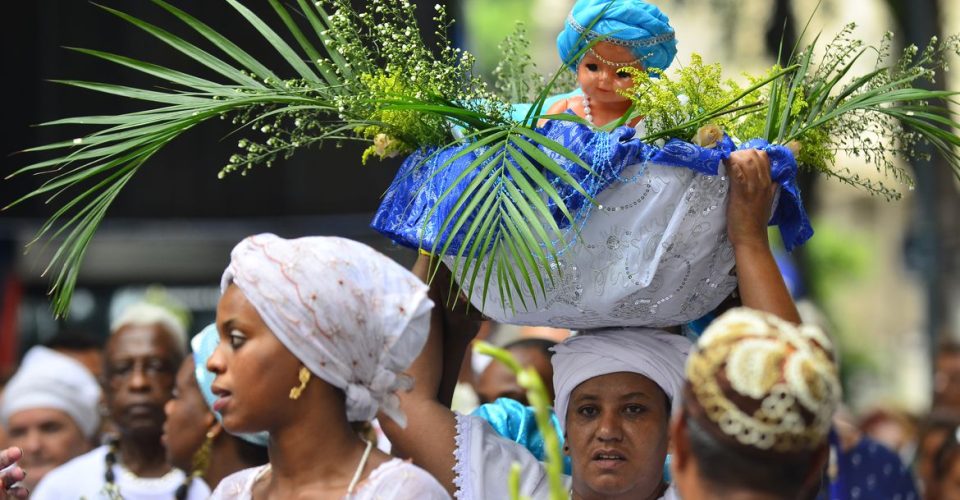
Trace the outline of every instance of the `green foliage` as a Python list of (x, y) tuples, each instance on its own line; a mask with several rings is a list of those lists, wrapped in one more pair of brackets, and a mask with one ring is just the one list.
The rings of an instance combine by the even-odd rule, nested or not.
[[(415, 145), (422, 144), (435, 145), (444, 143), (449, 140), (449, 134), (443, 116), (425, 116), (413, 110), (386, 109), (371, 105), (368, 114), (368, 120), (374, 124), (360, 126), (354, 131), (361, 137), (375, 141), (363, 154), (364, 164), (371, 153), (383, 158), (390, 155), (409, 153), (416, 149)], [(371, 95), (379, 95), (384, 100), (395, 99), (399, 96), (416, 94), (419, 90), (410, 79), (398, 77), (396, 72), (378, 71), (374, 74), (360, 74), (360, 80)], [(378, 142), (377, 136), (382, 136)], [(378, 143), (386, 141), (383, 145)]]
[[(585, 194), (580, 184), (554, 160), (561, 155), (590, 171), (580, 158), (534, 129), (539, 118), (585, 121), (569, 115), (543, 116), (544, 104), (557, 85), (567, 85), (572, 73), (563, 66), (544, 81), (531, 63), (522, 27), (503, 44), (504, 58), (498, 73), (498, 95), (474, 72), (474, 56), (451, 45), (446, 34), (452, 22), (439, 5), (434, 16), (435, 45), (424, 43), (409, 0), (370, 0), (362, 11), (355, 11), (348, 0), (296, 0), (296, 17), (281, 0), (267, 0), (285, 29), (283, 36), (237, 0), (225, 0), (282, 58), (285, 67), (271, 70), (206, 24), (162, 0), (152, 1), (205, 40), (211, 51), (152, 24), (109, 7), (101, 8), (148, 33), (218, 76), (212, 80), (117, 54), (85, 49), (73, 49), (160, 79), (160, 85), (138, 88), (103, 83), (67, 80), (60, 83), (148, 103), (146, 110), (124, 114), (65, 118), (42, 125), (84, 125), (96, 129), (85, 136), (30, 149), (60, 155), (22, 167), (12, 175), (46, 174), (46, 183), (12, 203), (38, 197), (67, 199), (43, 225), (34, 240), (62, 240), (45, 273), (55, 268), (52, 289), (55, 313), (65, 314), (85, 251), (115, 197), (154, 154), (194, 126), (213, 119), (231, 120), (237, 129), (239, 153), (232, 155), (219, 176), (272, 164), (308, 147), (349, 140), (371, 143), (362, 161), (428, 147), (462, 147), (455, 159), (474, 152), (476, 158), (454, 186), (472, 171), (480, 172), (456, 200), (439, 234), (468, 234), (453, 267), (463, 285), (483, 278), (484, 297), (494, 277), (510, 307), (538, 305), (513, 302), (513, 291), (528, 290), (534, 298), (558, 272), (556, 243), (563, 237), (546, 204), (551, 199), (570, 222), (575, 222), (545, 173)], [(673, 137), (687, 140), (703, 126), (720, 126), (742, 139), (759, 136), (784, 145), (799, 140), (801, 164), (891, 198), (896, 192), (832, 165), (839, 150), (860, 156), (905, 184), (910, 179), (894, 159), (913, 156), (918, 140), (929, 142), (960, 172), (960, 138), (948, 129), (959, 127), (952, 114), (935, 100), (956, 100), (957, 92), (929, 91), (913, 86), (943, 66), (945, 54), (960, 52), (958, 36), (920, 50), (908, 47), (894, 66), (884, 67), (890, 38), (874, 50), (851, 37), (852, 27), (842, 32), (829, 46), (819, 64), (812, 64), (815, 43), (794, 58), (791, 65), (752, 79), (745, 88), (721, 77), (719, 65), (706, 65), (697, 57), (677, 74), (653, 79), (635, 72), (634, 112), (602, 128), (609, 129), (641, 114), (648, 117), (647, 141)], [(866, 53), (877, 54), (877, 69), (857, 78), (847, 76), (853, 64)], [(509, 117), (509, 101), (520, 98), (534, 102), (527, 116), (517, 124)], [(431, 252), (446, 254), (451, 242), (437, 242)], [(452, 194), (452, 187), (438, 199), (438, 207)]]
[[(546, 80), (538, 69), (529, 52), (530, 43), (526, 35), (526, 26), (518, 21), (515, 26), (514, 31), (498, 45), (500, 59), (492, 72), (495, 79), (495, 89), (498, 94), (509, 102), (514, 103), (525, 103), (535, 100), (541, 89), (545, 87)], [(552, 86), (562, 93), (575, 89), (577, 85), (575, 73), (571, 71), (560, 71)]]
[[(956, 103), (960, 92), (926, 90), (918, 86), (946, 67), (946, 56), (960, 53), (960, 36), (955, 35), (940, 43), (935, 39), (922, 51), (912, 46), (906, 48), (894, 64), (889, 65), (891, 34), (887, 34), (878, 46), (869, 46), (853, 36), (854, 24), (849, 24), (828, 44), (819, 62), (814, 61), (817, 40), (793, 58), (791, 66), (784, 68), (775, 66), (762, 76), (746, 75), (750, 87), (743, 89), (731, 80), (723, 80), (719, 65), (705, 65), (695, 53), (689, 65), (669, 74), (659, 73), (653, 78), (640, 71), (633, 71), (634, 86), (623, 93), (634, 102), (633, 116), (646, 116), (648, 139), (673, 138), (688, 140), (703, 126), (718, 126), (734, 138), (744, 140), (759, 137), (772, 143), (793, 146), (800, 165), (891, 199), (900, 198), (897, 190), (836, 165), (837, 154), (841, 152), (860, 158), (901, 184), (912, 186), (912, 179), (899, 161), (918, 157), (917, 145), (922, 142), (929, 143), (948, 160), (960, 177), (960, 139), (952, 129), (960, 128), (949, 109), (936, 102), (940, 100)], [(875, 54), (874, 69), (862, 75), (851, 75), (852, 67), (866, 54)]]
[(463, 0), (459, 5), (458, 12), (462, 14), (461, 32), (465, 34), (466, 43), (469, 48), (477, 57), (477, 66), (484, 75), (493, 75), (494, 68), (499, 64), (501, 53), (499, 48), (503, 40), (515, 30), (516, 24), (522, 24), (530, 26), (533, 21), (534, 4), (530, 2), (521, 2), (514, 0)]
[(502, 41), (498, 46), (501, 57), (497, 65), (492, 72), (495, 78), (495, 87), (499, 93), (511, 102), (529, 102), (536, 98), (536, 93), (544, 82), (543, 78), (536, 70), (536, 66), (529, 52), (530, 43), (526, 36), (525, 24), (517, 22), (513, 32)]
[[(324, 0), (318, 4), (319, 37), (329, 50), (327, 57), (316, 49), (306, 49), (330, 77), (323, 81), (309, 82), (306, 86), (327, 98), (336, 112), (332, 115), (296, 113), (292, 127), (287, 119), (291, 113), (285, 110), (265, 106), (258, 109), (247, 109), (234, 120), (237, 124), (249, 124), (268, 135), (266, 142), (248, 141), (244, 143), (248, 154), (234, 157), (247, 169), (259, 163), (270, 165), (275, 157), (264, 157), (263, 152), (274, 152), (280, 144), (286, 152), (327, 137), (338, 140), (366, 140), (374, 143), (362, 154), (364, 164), (371, 155), (382, 157), (409, 153), (421, 147), (441, 147), (453, 140), (450, 130), (452, 123), (483, 129), (503, 121), (508, 104), (488, 90), (486, 84), (473, 72), (474, 56), (452, 46), (446, 34), (452, 23), (441, 5), (436, 8), (434, 17), (436, 45), (425, 44), (416, 22), (415, 5), (403, 0), (371, 0), (363, 11), (355, 11), (347, 0)], [(474, 118), (472, 123), (461, 116), (451, 116), (459, 111), (470, 112)], [(455, 109), (426, 111), (422, 105)], [(307, 134), (295, 133), (304, 125), (310, 128)], [(287, 81), (286, 88), (296, 88), (298, 81)], [(236, 170), (233, 160), (224, 172)], [(292, 133), (296, 134), (295, 141), (285, 137)]]
[[(218, 82), (124, 56), (84, 49), (76, 50), (162, 79), (162, 86), (142, 89), (95, 82), (65, 81), (61, 83), (149, 103), (150, 109), (127, 114), (66, 118), (43, 125), (88, 125), (97, 129), (84, 137), (33, 148), (33, 152), (50, 151), (61, 156), (22, 167), (13, 175), (40, 174), (50, 177), (44, 185), (12, 202), (69, 192), (73, 195), (44, 224), (34, 240), (63, 239), (46, 271), (57, 268), (51, 289), (55, 314), (66, 314), (84, 252), (115, 197), (154, 153), (195, 125), (213, 119), (231, 120), (236, 127), (239, 151), (218, 174), (222, 177), (235, 172), (244, 175), (257, 165), (271, 165), (303, 149), (330, 141), (358, 140), (372, 143), (361, 160), (409, 152), (418, 148), (464, 145), (464, 154), (477, 150), (486, 171), (453, 204), (466, 209), (446, 219), (443, 227), (470, 230), (473, 236), (458, 257), (454, 271), (471, 272), (475, 280), (482, 264), (501, 263), (496, 279), (502, 289), (528, 288), (533, 292), (554, 276), (546, 262), (557, 258), (551, 242), (559, 238), (559, 229), (545, 205), (551, 196), (565, 215), (572, 218), (543, 173), (549, 171), (582, 192), (579, 184), (542, 151), (549, 149), (580, 163), (569, 151), (531, 129), (519, 126), (509, 119), (507, 101), (495, 95), (473, 71), (474, 56), (452, 46), (446, 35), (451, 23), (441, 5), (435, 8), (435, 45), (427, 45), (419, 33), (412, 4), (406, 0), (370, 0), (363, 11), (355, 11), (348, 0), (296, 1), (299, 12), (296, 18), (280, 0), (269, 0), (293, 45), (237, 0), (225, 0), (284, 59), (286, 71), (270, 70), (243, 49), (189, 14), (160, 0), (152, 1), (220, 50), (222, 57), (152, 24), (106, 6), (101, 8), (140, 28), (217, 74)], [(537, 85), (539, 102), (549, 93), (555, 79)], [(484, 211), (466, 226), (476, 208)]]
[[(759, 97), (759, 89), (755, 89), (745, 95), (745, 90), (732, 80), (723, 81), (720, 64), (705, 65), (700, 54), (692, 54), (690, 63), (671, 74), (655, 69), (651, 70), (653, 76), (645, 70), (626, 69), (632, 76), (633, 86), (622, 94), (633, 101), (633, 114), (645, 117), (646, 130), (653, 135), (659, 132), (669, 131), (668, 137), (690, 140), (699, 128), (710, 123), (715, 124), (726, 130), (730, 130), (739, 112), (749, 112), (749, 109), (736, 109), (741, 102), (756, 102)], [(776, 77), (777, 68), (769, 76)], [(760, 84), (759, 78), (751, 83)]]

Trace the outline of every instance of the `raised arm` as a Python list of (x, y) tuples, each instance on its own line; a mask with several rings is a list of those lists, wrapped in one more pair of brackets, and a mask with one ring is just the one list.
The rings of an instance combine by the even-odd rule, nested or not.
[[(476, 332), (476, 322), (465, 317), (463, 312), (450, 312), (446, 306), (450, 275), (446, 268), (442, 267), (432, 284), (430, 294), (435, 306), (432, 313), (430, 333), (423, 350), (408, 372), (414, 379), (414, 388), (409, 392), (400, 394), (401, 406), (407, 418), (407, 428), (401, 428), (389, 418), (380, 418), (381, 426), (392, 444), (394, 453), (398, 456), (413, 459), (414, 463), (428, 471), (453, 495), (456, 489), (454, 482), (456, 419), (449, 407), (449, 401), (466, 345)], [(430, 264), (430, 257), (420, 256), (412, 271), (426, 282)]]
[(734, 248), (740, 298), (743, 306), (768, 312), (792, 323), (800, 323), (800, 316), (786, 286), (769, 246), (767, 227), (777, 186), (771, 180), (769, 160), (765, 152), (757, 150), (741, 150), (733, 153), (727, 163), (727, 173), (730, 180), (730, 190), (727, 211), (727, 224), (728, 236)]

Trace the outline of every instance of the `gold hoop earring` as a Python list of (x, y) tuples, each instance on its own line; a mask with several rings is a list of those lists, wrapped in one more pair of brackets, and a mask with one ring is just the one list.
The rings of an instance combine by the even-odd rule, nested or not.
[(295, 400), (299, 399), (303, 391), (306, 387), (310, 379), (311, 375), (310, 371), (306, 367), (302, 366), (301, 367), (298, 375), (300, 383), (299, 386), (295, 387), (290, 390), (289, 397), (291, 400)]

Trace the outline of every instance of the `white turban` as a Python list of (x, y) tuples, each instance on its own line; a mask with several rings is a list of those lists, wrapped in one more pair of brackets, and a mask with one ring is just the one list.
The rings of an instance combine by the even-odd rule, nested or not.
[(60, 410), (69, 415), (86, 437), (92, 438), (99, 428), (100, 418), (97, 410), (101, 395), (101, 389), (97, 381), (87, 368), (77, 361), (63, 354), (42, 346), (36, 346), (29, 350), (23, 360), (19, 369), (6, 386), (0, 404), (0, 419), (5, 427), (9, 428), (9, 420), (13, 414), (26, 410), (43, 408)]
[(230, 264), (222, 276), (221, 287), (224, 292), (231, 283), (236, 284), (277, 338), (315, 375), (346, 393), (347, 418), (351, 421), (371, 420), (379, 409), (401, 425), (406, 425), (396, 391), (410, 388), (413, 382), (403, 373), (419, 354), (427, 338), (432, 301), (427, 297), (428, 287), (416, 276), (389, 258), (358, 242), (336, 237), (309, 237), (286, 240), (269, 233), (244, 238), (232, 251)]
[(561, 427), (565, 427), (565, 420), (571, 394), (581, 383), (598, 376), (620, 372), (630, 372), (642, 375), (657, 384), (675, 406), (675, 396), (679, 395), (683, 383), (685, 362), (691, 346), (690, 341), (683, 336), (652, 329), (633, 328), (629, 329), (606, 329), (585, 331), (553, 347), (552, 363), (554, 368), (555, 410)]

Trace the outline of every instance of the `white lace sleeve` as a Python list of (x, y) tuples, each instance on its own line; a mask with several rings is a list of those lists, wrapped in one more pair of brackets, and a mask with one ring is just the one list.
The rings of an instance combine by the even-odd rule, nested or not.
[(456, 475), (455, 482), (457, 488), (456, 497), (460, 500), (480, 500), (498, 498), (509, 498), (508, 479), (512, 464), (517, 462), (521, 466), (520, 493), (535, 499), (548, 498), (548, 485), (544, 467), (525, 447), (502, 437), (494, 431), (484, 419), (477, 417), (457, 414), (457, 431), (455, 455), (456, 463), (454, 471)]

